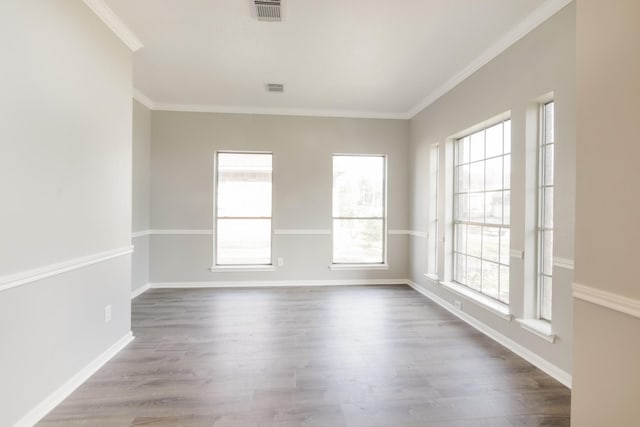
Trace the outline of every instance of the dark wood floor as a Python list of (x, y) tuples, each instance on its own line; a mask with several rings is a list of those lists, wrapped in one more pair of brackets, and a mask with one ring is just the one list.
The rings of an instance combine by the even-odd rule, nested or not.
[(206, 426), (262, 427), (323, 426), (404, 427), (431, 426), (569, 426), (570, 391), (552, 378), (483, 335), (406, 286), (356, 287), (150, 290), (133, 301), (133, 325), (135, 340), (38, 424), (44, 426)]

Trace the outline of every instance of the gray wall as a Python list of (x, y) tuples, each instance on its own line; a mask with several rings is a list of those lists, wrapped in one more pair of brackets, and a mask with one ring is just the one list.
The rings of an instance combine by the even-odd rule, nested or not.
[[(411, 229), (428, 232), (429, 148), (433, 143), (440, 143), (441, 155), (440, 194), (444, 196), (446, 179), (450, 179), (444, 165), (452, 162), (443, 146), (451, 143), (451, 136), (502, 113), (510, 111), (512, 123), (511, 236), (511, 250), (524, 251), (528, 263), (533, 264), (532, 229), (531, 212), (535, 212), (534, 199), (526, 195), (535, 193), (535, 173), (526, 172), (526, 159), (535, 159), (535, 135), (526, 136), (526, 118), (536, 99), (550, 92), (554, 92), (556, 111), (556, 171), (555, 219), (556, 237), (554, 251), (556, 257), (573, 260), (573, 249), (575, 164), (575, 4), (570, 4), (411, 120)], [(554, 267), (553, 328), (559, 337), (555, 344), (551, 344), (523, 329), (516, 321), (509, 322), (471, 302), (465, 300), (424, 276), (427, 271), (427, 238), (411, 237), (411, 280), (452, 304), (455, 299), (464, 301), (463, 311), (570, 374), (572, 359), (572, 304), (571, 293), (572, 271)], [(525, 290), (533, 287), (534, 276), (525, 270), (523, 260), (511, 257), (510, 305), (512, 314), (517, 318), (525, 317)], [(439, 235), (450, 240), (446, 223), (448, 204), (441, 203)], [(445, 249), (440, 242), (440, 280), (446, 279), (442, 273), (445, 266)]]
[[(388, 229), (406, 229), (408, 224), (408, 121), (382, 120), (170, 112), (153, 111), (152, 116), (151, 184), (151, 228), (155, 230), (212, 230), (213, 159), (215, 150), (264, 150), (273, 152), (273, 229), (315, 230), (331, 228), (332, 153), (363, 153), (386, 154), (388, 158)], [(376, 279), (405, 279), (408, 269), (407, 235), (390, 235), (388, 239), (389, 271), (331, 271), (327, 268), (331, 262), (331, 235), (273, 235), (273, 256), (284, 258), (284, 265), (271, 272), (209, 272), (212, 263), (212, 236), (208, 234), (151, 235), (150, 281), (154, 283), (169, 282), (199, 282)]]
[[(3, 200), (0, 212), (0, 284), (7, 285), (0, 293), (0, 426), (11, 426), (79, 371), (130, 331), (130, 257), (126, 255), (10, 288), (16, 277), (28, 277), (55, 264), (130, 246), (131, 214), (131, 109), (132, 65), (130, 50), (79, 0), (40, 1), (22, 0), (0, 2), (0, 38), (3, 48), (0, 72), (0, 190)], [(113, 320), (107, 325), (104, 321), (104, 306), (111, 304)]]
[(132, 232), (138, 234), (131, 239), (136, 249), (132, 256), (132, 272), (131, 289), (134, 293), (143, 290), (149, 282), (149, 237), (148, 232), (150, 228), (150, 165), (151, 143), (151, 111), (139, 102), (134, 100), (133, 105), (133, 169)]
[[(636, 0), (619, 0), (612, 2), (593, 0), (579, 0), (577, 12), (577, 100), (578, 158), (576, 207), (576, 283), (591, 288), (595, 293), (596, 304), (575, 298), (574, 387), (572, 401), (572, 424), (578, 426), (637, 426), (640, 419), (638, 400), (640, 387), (640, 288), (638, 284), (638, 268), (640, 232), (637, 222), (640, 205), (637, 186), (640, 181), (640, 169), (637, 164), (639, 158), (640, 112), (640, 3)], [(619, 303), (611, 309), (598, 304), (625, 299), (629, 308), (635, 307), (635, 316), (621, 312)]]

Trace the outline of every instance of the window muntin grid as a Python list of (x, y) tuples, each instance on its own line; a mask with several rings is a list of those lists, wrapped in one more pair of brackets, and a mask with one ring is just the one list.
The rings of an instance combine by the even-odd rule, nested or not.
[(510, 200), (511, 138), (511, 123), (509, 119), (488, 127), (456, 140), (454, 145), (453, 242), (453, 281), (503, 303), (509, 304), (509, 284)]
[(429, 238), (428, 259), (428, 272), (433, 275), (437, 275), (438, 263), (438, 224), (439, 220), (438, 216), (439, 194), (439, 145), (436, 144), (431, 147), (430, 156), (430, 172), (429, 207), (430, 211), (429, 216), (430, 221), (428, 234)]
[(332, 204), (333, 218), (333, 249), (332, 254), (333, 264), (384, 264), (386, 257), (386, 244), (385, 240), (386, 228), (386, 156), (375, 155), (334, 154), (333, 159), (333, 200)]
[(552, 317), (552, 280), (553, 258), (553, 215), (554, 193), (554, 157), (555, 151), (554, 130), (554, 102), (551, 101), (541, 105), (541, 129), (539, 141), (538, 160), (538, 222), (537, 226), (538, 232), (537, 275), (537, 296), (538, 318), (542, 320), (551, 321)]
[(272, 193), (272, 154), (259, 152), (217, 152), (215, 164), (214, 255), (214, 266), (271, 265)]

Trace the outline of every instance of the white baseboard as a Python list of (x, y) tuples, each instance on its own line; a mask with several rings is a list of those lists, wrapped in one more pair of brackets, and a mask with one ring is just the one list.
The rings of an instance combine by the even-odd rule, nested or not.
[(42, 401), (13, 426), (16, 427), (31, 427), (37, 423), (53, 409), (65, 399), (77, 388), (82, 384), (128, 344), (134, 339), (132, 332), (129, 332), (95, 359), (74, 375), (55, 391)]
[(131, 301), (145, 292), (150, 289), (150, 284), (148, 283), (131, 292)]
[(408, 285), (454, 315), (470, 325), (529, 362), (560, 382), (567, 387), (571, 389), (572, 379), (571, 374), (553, 364), (516, 342), (486, 325), (475, 318), (464, 312), (456, 309), (450, 303), (428, 290), (423, 286), (409, 280)]
[(276, 287), (331, 286), (346, 286), (369, 285), (407, 285), (407, 279), (354, 279), (352, 280), (291, 280), (269, 281), (219, 281), (197, 282), (158, 282), (149, 284), (149, 288), (227, 288), (250, 287)]

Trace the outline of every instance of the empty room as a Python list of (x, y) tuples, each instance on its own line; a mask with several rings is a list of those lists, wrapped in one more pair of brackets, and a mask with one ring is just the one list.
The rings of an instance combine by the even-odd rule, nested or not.
[(0, 196), (0, 427), (154, 426), (177, 427), (514, 427), (521, 426), (636, 427), (640, 425), (640, 293), (635, 263), (640, 256), (639, 198), (640, 114), (640, 3), (636, 0), (3, 0), (0, 4)]

